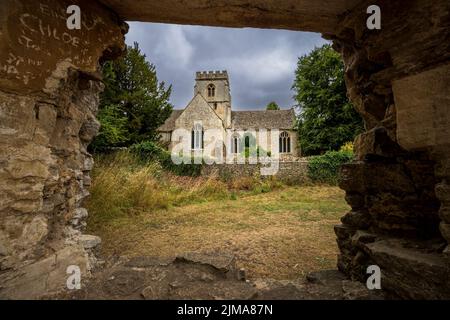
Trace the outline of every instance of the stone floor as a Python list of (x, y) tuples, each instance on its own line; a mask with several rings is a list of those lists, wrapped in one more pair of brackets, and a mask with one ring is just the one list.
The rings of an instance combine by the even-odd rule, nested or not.
[(236, 269), (234, 256), (229, 254), (195, 253), (189, 253), (169, 259), (163, 259), (151, 257), (119, 258), (96, 272), (86, 286), (79, 290), (55, 297), (61, 299), (241, 299), (245, 300), (250, 299), (322, 299), (331, 300), (344, 299), (348, 300), (361, 299), (384, 299), (384, 294), (379, 291), (370, 291), (361, 283), (347, 280), (343, 274), (336, 270), (329, 270), (312, 273), (308, 275), (306, 280), (274, 280), (270, 279), (246, 280), (244, 270)]

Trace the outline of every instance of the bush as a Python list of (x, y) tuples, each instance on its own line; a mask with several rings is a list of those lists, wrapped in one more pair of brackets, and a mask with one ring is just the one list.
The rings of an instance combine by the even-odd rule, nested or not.
[(149, 141), (145, 141), (140, 143), (132, 145), (130, 148), (130, 151), (135, 154), (142, 160), (145, 162), (152, 160), (158, 160), (156, 161), (165, 160), (164, 158), (168, 156), (170, 159), (170, 154), (165, 150), (153, 142)]
[(130, 149), (132, 153), (136, 154), (144, 163), (153, 161), (157, 161), (163, 168), (177, 175), (186, 176), (199, 176), (201, 172), (202, 164), (195, 164), (193, 160), (191, 164), (183, 164), (185, 163), (177, 164), (173, 163), (170, 152), (164, 149), (153, 142), (149, 141), (145, 141), (138, 144), (134, 144)]
[(336, 185), (338, 181), (338, 175), (339, 169), (341, 165), (350, 161), (353, 159), (353, 153), (348, 151), (328, 151), (323, 155), (310, 157), (308, 164), (308, 175), (311, 180), (315, 182), (331, 184)]

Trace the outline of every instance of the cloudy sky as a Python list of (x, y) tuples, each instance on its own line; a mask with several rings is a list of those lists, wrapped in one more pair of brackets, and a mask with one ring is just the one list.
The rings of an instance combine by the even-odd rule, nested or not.
[(256, 29), (248, 28), (241, 29), (147, 23), (132, 22), (126, 40), (130, 45), (136, 40), (139, 44), (141, 49), (146, 55), (148, 60), (155, 64), (157, 71), (158, 78), (173, 86), (171, 101), (177, 109), (184, 108), (193, 96), (194, 77), (196, 71), (220, 70), (227, 70), (230, 78), (230, 84), (232, 96), (232, 106), (234, 110), (262, 109), (271, 101), (275, 101), (283, 108), (288, 108), (294, 105), (292, 86), (297, 61), (298, 57), (325, 43), (319, 34), (279, 30)]

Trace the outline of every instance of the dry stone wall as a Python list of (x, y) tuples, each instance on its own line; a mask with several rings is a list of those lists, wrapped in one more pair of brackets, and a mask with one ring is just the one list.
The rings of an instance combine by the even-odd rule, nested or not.
[[(246, 177), (261, 177), (261, 164), (255, 163), (256, 164), (248, 163), (242, 164), (234, 163), (232, 164), (221, 164), (203, 165), (201, 174), (205, 176), (218, 176), (227, 179)], [(290, 183), (303, 183), (309, 181), (308, 172), (308, 164), (307, 160), (300, 160), (296, 161), (285, 161), (279, 162), (279, 169), (274, 176), (276, 179)]]
[[(35, 298), (65, 289), (67, 276), (66, 269), (70, 264), (80, 267), (82, 277), (87, 277), (96, 259), (88, 252), (101, 241), (97, 237), (81, 234), (88, 213), (82, 206), (90, 184), (89, 173), (93, 165), (93, 158), (87, 151), (87, 146), (99, 129), (99, 124), (95, 117), (98, 105), (99, 94), (103, 88), (99, 71), (99, 60), (112, 58), (123, 51), (125, 26), (109, 11), (92, 1), (6, 0), (1, 6), (0, 13), (0, 298)], [(79, 4), (83, 13), (83, 24), (81, 30), (68, 30), (66, 26), (66, 8), (71, 4)]]

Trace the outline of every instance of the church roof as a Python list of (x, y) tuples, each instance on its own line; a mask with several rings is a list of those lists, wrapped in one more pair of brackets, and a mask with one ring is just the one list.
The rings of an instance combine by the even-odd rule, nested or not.
[(162, 125), (158, 128), (158, 132), (159, 131), (165, 132), (172, 131), (175, 129), (175, 122), (176, 120), (181, 114), (184, 110), (185, 109), (174, 109), (169, 117), (170, 118), (167, 118), (163, 125)]
[(232, 125), (231, 123), (232, 128), (239, 129), (261, 128), (270, 129), (292, 129), (294, 125), (295, 117), (295, 113), (293, 109), (288, 109), (286, 110), (269, 110), (247, 111), (232, 111), (231, 118)]
[[(293, 129), (295, 118), (295, 113), (293, 109), (288, 109), (286, 110), (267, 110), (245, 111), (232, 111), (231, 116), (231, 126), (235, 129), (249, 129), (253, 128), (257, 129), (261, 128), (270, 129)], [(175, 122), (184, 110), (182, 109), (175, 109), (163, 125), (158, 128), (158, 131), (166, 132), (175, 130)]]

